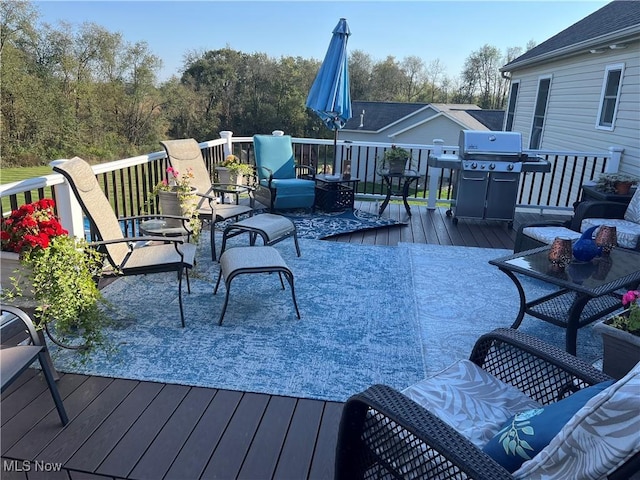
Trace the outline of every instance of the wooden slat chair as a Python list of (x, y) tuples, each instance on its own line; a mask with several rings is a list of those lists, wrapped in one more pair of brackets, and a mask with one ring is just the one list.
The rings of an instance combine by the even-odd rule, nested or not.
[(15, 322), (21, 322), (26, 330), (30, 344), (21, 343), (14, 346), (4, 346), (0, 351), (0, 379), (2, 392), (28, 368), (37, 359), (40, 363), (41, 368), (60, 418), (63, 425), (68, 424), (68, 417), (63, 402), (56, 385), (52, 371), (45, 356), (46, 349), (39, 339), (33, 322), (26, 312), (16, 307), (0, 305), (0, 329), (7, 330), (15, 326)]
[[(185, 324), (182, 296), (182, 277), (184, 272), (193, 267), (195, 260), (196, 246), (185, 241), (184, 237), (147, 236), (125, 236), (120, 221), (141, 221), (153, 217), (148, 215), (136, 217), (129, 217), (118, 219), (100, 186), (90, 165), (78, 156), (53, 167), (54, 171), (62, 174), (70, 184), (82, 208), (99, 240), (90, 244), (106, 255), (108, 261), (112, 268), (104, 271), (105, 275), (124, 276), (169, 272), (176, 271), (178, 282), (178, 295), (181, 321), (183, 328)], [(189, 218), (173, 216), (186, 222)], [(187, 275), (187, 287), (190, 294), (190, 287)]]

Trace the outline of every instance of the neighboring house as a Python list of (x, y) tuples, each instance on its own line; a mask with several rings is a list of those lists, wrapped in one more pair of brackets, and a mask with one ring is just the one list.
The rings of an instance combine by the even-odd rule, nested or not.
[(371, 142), (413, 144), (431, 144), (434, 139), (442, 139), (446, 145), (457, 145), (460, 130), (466, 129), (479, 130), (501, 130), (505, 111), (484, 110), (473, 104), (459, 104), (375, 102), (352, 101), (353, 116), (339, 133), (340, 140)]
[(523, 147), (531, 149), (571, 151), (605, 151), (613, 145), (624, 149), (619, 170), (640, 176), (640, 2), (616, 0), (607, 5), (515, 59), (501, 68), (502, 73), (511, 77), (511, 88), (504, 129), (522, 132)]

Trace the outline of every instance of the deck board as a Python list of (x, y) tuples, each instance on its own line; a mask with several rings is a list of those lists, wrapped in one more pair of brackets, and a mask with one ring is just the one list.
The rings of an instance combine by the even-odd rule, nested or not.
[(296, 406), (296, 399), (288, 397), (272, 397), (264, 413), (260, 426), (257, 430), (250, 448), (247, 453), (243, 466), (237, 478), (249, 480), (262, 477), (270, 478), (276, 469), (282, 447), (286, 438), (289, 427), (289, 423), (282, 420), (291, 418)]
[(158, 394), (162, 388), (162, 384), (149, 382), (141, 382), (133, 390), (109, 417), (109, 422), (104, 422), (93, 434), (74, 454), (66, 464), (70, 468), (85, 471), (96, 471), (99, 466), (124, 435), (134, 424), (149, 404)]
[(171, 466), (186, 441), (191, 435), (193, 430), (215, 395), (215, 390), (203, 388), (191, 388), (178, 407), (168, 420), (146, 451), (131, 473), (131, 478), (150, 479), (163, 478)]
[[(1, 471), (3, 479), (36, 480), (42, 478), (72, 480), (147, 478), (159, 479), (238, 478), (246, 479), (293, 478), (325, 479), (333, 477), (335, 448), (342, 403), (243, 392), (69, 374), (62, 374), (58, 385), (71, 421), (63, 429), (45, 383), (38, 370), (28, 369), (1, 396), (1, 454), (4, 466), (15, 460), (21, 466), (23, 460), (44, 460), (63, 463), (63, 470), (56, 472)], [(461, 219), (456, 226), (443, 208), (429, 210), (423, 205), (411, 205), (412, 217), (407, 217), (403, 204), (391, 203), (382, 215), (402, 221), (408, 225), (341, 235), (326, 240), (369, 245), (396, 245), (401, 242), (513, 249), (515, 230), (520, 224), (552, 219), (567, 219), (565, 215), (541, 215), (535, 211), (517, 212), (512, 230), (503, 222)], [(376, 202), (356, 201), (356, 208), (376, 214), (378, 206)]]

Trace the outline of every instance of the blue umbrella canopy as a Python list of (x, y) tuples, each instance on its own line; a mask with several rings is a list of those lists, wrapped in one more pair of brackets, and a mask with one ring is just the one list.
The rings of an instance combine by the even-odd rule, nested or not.
[(348, 68), (347, 43), (350, 32), (346, 19), (342, 18), (334, 29), (332, 37), (325, 57), (308, 95), (306, 106), (312, 109), (323, 121), (328, 128), (336, 132), (344, 126), (347, 120), (351, 118), (351, 101)]

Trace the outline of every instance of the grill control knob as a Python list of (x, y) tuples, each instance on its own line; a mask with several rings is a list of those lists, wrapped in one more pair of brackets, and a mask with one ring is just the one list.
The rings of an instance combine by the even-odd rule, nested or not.
[(495, 163), (491, 163), (489, 166), (489, 169), (494, 170), (496, 167)]
[(514, 169), (514, 165), (510, 163), (510, 164), (507, 165), (507, 170), (512, 171)]
[(471, 168), (474, 169), (478, 168), (477, 167), (477, 163), (476, 162), (472, 162), (471, 164)]

